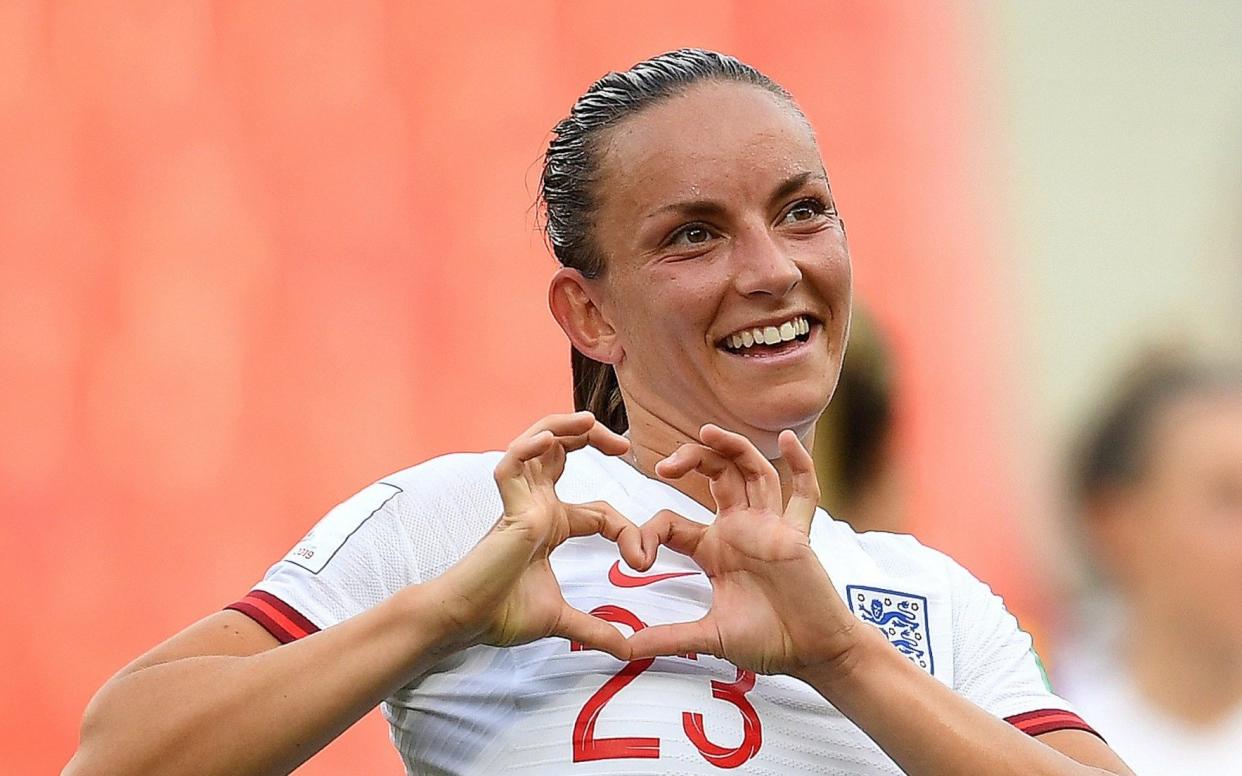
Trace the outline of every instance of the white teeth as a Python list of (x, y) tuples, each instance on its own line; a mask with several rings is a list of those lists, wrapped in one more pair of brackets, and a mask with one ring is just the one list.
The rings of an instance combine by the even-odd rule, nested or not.
[(811, 327), (809, 322), (805, 316), (799, 316), (776, 326), (767, 326), (745, 330), (727, 337), (725, 341), (728, 347), (734, 350), (741, 350), (757, 344), (762, 345), (775, 345), (792, 340), (809, 332)]

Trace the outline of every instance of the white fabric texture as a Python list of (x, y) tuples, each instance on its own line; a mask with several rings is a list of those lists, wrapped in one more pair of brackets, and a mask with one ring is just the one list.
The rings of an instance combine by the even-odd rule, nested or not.
[[(728, 766), (750, 774), (900, 774), (898, 767), (862, 732), (801, 681), (779, 676), (744, 677), (732, 665), (708, 656), (657, 658), (616, 690), (624, 663), (602, 653), (572, 650), (564, 639), (546, 639), (516, 648), (473, 647), (441, 663), (388, 699), (382, 707), (409, 774), (713, 774)], [(885, 620), (906, 621), (912, 660), (927, 662), (935, 677), (996, 716), (1073, 707), (1047, 690), (1029, 639), (989, 589), (948, 558), (904, 535), (861, 533), (819, 511), (810, 540), (842, 596)], [(255, 587), (275, 595), (323, 629), (368, 609), (405, 585), (435, 578), (472, 548), (502, 512), (492, 473), (500, 453), (449, 454), (381, 480), (400, 492), (347, 518), (349, 532), (317, 574), (296, 563), (297, 547)], [(704, 614), (711, 599), (710, 583), (689, 559), (663, 548), (653, 568), (642, 574), (620, 567), (633, 578), (683, 571), (686, 575), (637, 586), (616, 586), (608, 573), (619, 558), (616, 546), (596, 536), (569, 540), (551, 558), (567, 602), (584, 611), (611, 605), (649, 625), (694, 619)], [(604, 499), (639, 525), (666, 508), (705, 523), (713, 514), (669, 485), (646, 477), (624, 462), (589, 448), (570, 454), (557, 492), (567, 503)], [(890, 640), (903, 638), (890, 623)]]
[(1242, 750), (1242, 704), (1211, 725), (1196, 725), (1177, 718), (1155, 706), (1137, 686), (1126, 664), (1121, 622), (1109, 622), (1098, 628), (1098, 632), (1080, 636), (1058, 663), (1058, 687), (1087, 717), (1119, 756), (1140, 776), (1171, 774), (1194, 774), (1198, 776), (1226, 776), (1239, 773), (1238, 752)]

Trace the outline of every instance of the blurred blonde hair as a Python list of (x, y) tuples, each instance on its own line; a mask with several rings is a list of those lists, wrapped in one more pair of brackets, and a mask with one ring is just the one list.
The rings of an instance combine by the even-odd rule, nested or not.
[[(855, 303), (849, 340), (839, 380), (833, 398), (817, 423), (814, 442), (814, 456), (821, 489), (821, 505), (833, 516), (851, 523), (860, 530), (877, 526), (864, 523), (855, 512), (871, 489), (878, 486), (891, 461), (891, 441), (894, 423), (892, 366), (888, 346), (872, 318)], [(899, 519), (898, 515), (885, 515), (882, 522), (885, 527), (890, 527)]]

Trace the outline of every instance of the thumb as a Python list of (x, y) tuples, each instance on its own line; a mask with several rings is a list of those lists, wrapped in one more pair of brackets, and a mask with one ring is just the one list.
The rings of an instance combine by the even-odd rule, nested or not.
[(636, 632), (627, 639), (631, 660), (661, 656), (684, 655), (690, 653), (705, 654), (720, 656), (722, 649), (719, 638), (707, 617), (696, 621), (665, 624), (647, 627)]

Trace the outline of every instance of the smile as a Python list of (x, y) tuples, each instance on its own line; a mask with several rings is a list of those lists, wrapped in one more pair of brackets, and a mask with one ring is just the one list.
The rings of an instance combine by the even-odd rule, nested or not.
[(812, 326), (811, 321), (805, 316), (800, 315), (778, 324), (749, 328), (734, 333), (724, 338), (718, 345), (724, 349), (734, 354), (756, 354), (778, 348), (785, 344), (796, 340), (804, 342), (809, 338)]

